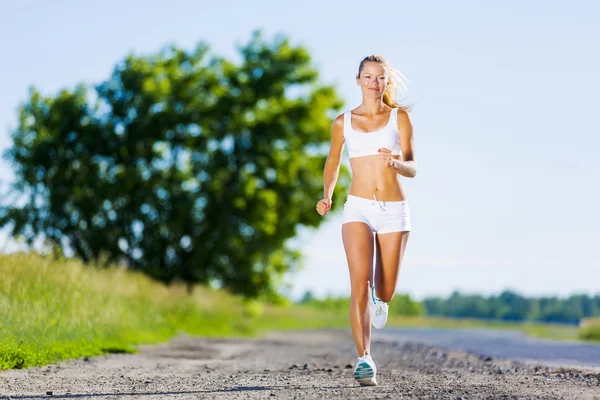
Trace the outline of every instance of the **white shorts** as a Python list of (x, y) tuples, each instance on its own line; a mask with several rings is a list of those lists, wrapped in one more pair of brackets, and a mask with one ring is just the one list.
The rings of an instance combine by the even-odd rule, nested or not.
[(343, 212), (343, 223), (356, 222), (362, 222), (366, 224), (375, 232), (379, 234), (408, 231), (411, 231), (410, 212), (407, 201), (403, 201), (387, 202), (374, 199), (372, 200), (351, 195), (348, 195)]

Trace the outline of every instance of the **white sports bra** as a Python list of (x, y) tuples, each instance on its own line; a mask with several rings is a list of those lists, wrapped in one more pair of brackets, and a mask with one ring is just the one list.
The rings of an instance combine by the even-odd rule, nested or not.
[(391, 150), (393, 155), (400, 155), (401, 151), (397, 123), (397, 116), (398, 108), (393, 108), (390, 113), (390, 117), (387, 125), (383, 128), (373, 132), (363, 133), (355, 131), (352, 127), (351, 120), (351, 111), (344, 112), (344, 136), (350, 158), (371, 155), (378, 155), (378, 149), (383, 147)]

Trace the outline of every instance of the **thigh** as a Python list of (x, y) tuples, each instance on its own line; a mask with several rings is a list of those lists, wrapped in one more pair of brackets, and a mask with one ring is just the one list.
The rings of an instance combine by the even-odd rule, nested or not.
[(393, 297), (401, 264), (405, 251), (410, 231), (394, 232), (382, 234), (377, 234), (375, 245), (377, 251), (375, 277), (376, 292), (378, 297), (384, 301), (389, 301)]
[(365, 223), (361, 222), (349, 222), (342, 225), (342, 237), (349, 269), (352, 290), (367, 289), (367, 282), (372, 280), (374, 251), (374, 236), (371, 227)]

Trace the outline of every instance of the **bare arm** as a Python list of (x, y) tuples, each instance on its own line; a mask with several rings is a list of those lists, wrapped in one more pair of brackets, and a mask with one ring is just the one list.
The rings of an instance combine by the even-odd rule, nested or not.
[(345, 141), (343, 134), (343, 125), (344, 127), (343, 115), (339, 115), (333, 123), (331, 129), (331, 142), (329, 154), (326, 161), (323, 173), (324, 187), (324, 198), (317, 203), (317, 211), (322, 215), (326, 214), (329, 210), (331, 206), (331, 201), (335, 186), (338, 180), (342, 154)]
[(331, 131), (331, 144), (329, 154), (325, 164), (323, 175), (324, 183), (324, 198), (332, 199), (334, 189), (338, 178), (344, 144), (345, 140), (343, 136), (343, 116), (338, 116), (332, 124)]
[(399, 110), (398, 113), (398, 126), (399, 138), (402, 151), (402, 159), (400, 160), (393, 159), (393, 167), (396, 171), (399, 174), (406, 177), (413, 178), (416, 176), (417, 168), (416, 162), (414, 158), (413, 143), (413, 132), (412, 125), (409, 114), (407, 112)]

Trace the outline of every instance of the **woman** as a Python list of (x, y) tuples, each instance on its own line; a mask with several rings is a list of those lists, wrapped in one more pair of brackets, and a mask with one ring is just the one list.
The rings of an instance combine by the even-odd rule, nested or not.
[[(394, 71), (383, 57), (373, 55), (365, 58), (360, 63), (356, 80), (362, 91), (362, 103), (355, 109), (339, 115), (333, 123), (331, 130), (331, 146), (324, 170), (324, 198), (317, 203), (316, 210), (321, 215), (325, 215), (331, 209), (332, 197), (338, 176), (343, 148), (347, 144), (353, 178), (343, 213), (342, 235), (351, 281), (351, 298), (350, 315), (352, 331), (358, 354), (358, 361), (354, 370), (354, 376), (361, 385), (376, 385), (376, 366), (370, 355), (371, 324), (381, 330), (387, 321), (388, 305), (394, 294), (400, 266), (406, 247), (410, 229), (410, 215), (405, 193), (398, 176), (413, 178), (416, 174), (416, 163), (414, 159), (412, 127), (407, 109), (396, 102), (396, 83), (394, 79)], [(374, 254), (376, 259), (373, 280), (373, 264)]]

